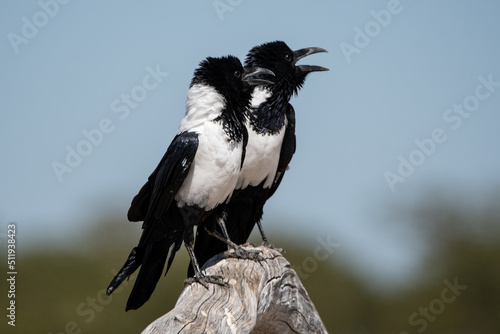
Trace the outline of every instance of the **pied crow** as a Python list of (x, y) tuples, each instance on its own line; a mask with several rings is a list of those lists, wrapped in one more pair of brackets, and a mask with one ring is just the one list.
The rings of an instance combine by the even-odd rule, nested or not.
[[(242, 244), (246, 242), (255, 224), (258, 225), (264, 245), (269, 245), (260, 222), (263, 214), (263, 207), (266, 202), (274, 193), (279, 185), (295, 151), (296, 144), (295, 133), (295, 112), (289, 101), (293, 94), (297, 94), (299, 90), (303, 85), (308, 74), (315, 71), (328, 71), (326, 67), (307, 65), (296, 65), (299, 60), (311, 54), (328, 51), (322, 48), (312, 47), (293, 51), (282, 41), (274, 41), (257, 46), (251, 49), (246, 57), (245, 66), (249, 68), (257, 66), (266, 68), (274, 72), (273, 85), (258, 85), (253, 88), (251, 107), (246, 110), (246, 127), (250, 136), (246, 149), (246, 157), (237, 182), (236, 188), (226, 208), (227, 218), (226, 225), (230, 239), (237, 244)], [(204, 229), (198, 229), (195, 244), (195, 254), (202, 265), (213, 256), (226, 250), (226, 244), (211, 237)], [(188, 267), (188, 277), (194, 274), (191, 267)], [(216, 216), (211, 216), (206, 220), (215, 220)]]
[(129, 221), (143, 221), (143, 230), (139, 243), (130, 253), (124, 265), (108, 286), (107, 292), (108, 296), (128, 277), (140, 267), (139, 273), (127, 303), (126, 310), (139, 308), (149, 299), (162, 273), (168, 255), (167, 272), (183, 241), (191, 258), (196, 280), (207, 287), (207, 282), (225, 284), (220, 278), (204, 276), (201, 272), (192, 248), (194, 226), (203, 224), (205, 217), (210, 215), (219, 216), (225, 203), (234, 191), (245, 156), (245, 148), (248, 137), (247, 131), (244, 125), (245, 111), (249, 106), (251, 95), (250, 85), (272, 83), (260, 77), (273, 72), (260, 68), (244, 69), (238, 58), (231, 56), (217, 58), (207, 57), (196, 69), (187, 94), (186, 113), (180, 124), (178, 132), (157, 167), (149, 177), (147, 182), (133, 199), (128, 214)]

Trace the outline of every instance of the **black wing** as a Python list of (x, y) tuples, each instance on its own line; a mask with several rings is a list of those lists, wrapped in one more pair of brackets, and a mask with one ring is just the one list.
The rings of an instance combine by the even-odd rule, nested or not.
[(142, 236), (137, 247), (133, 249), (123, 267), (111, 282), (106, 293), (111, 294), (116, 288), (140, 266), (142, 266), (127, 304), (127, 309), (135, 309), (141, 306), (149, 299), (163, 270), (167, 256), (170, 249), (169, 267), (176, 252), (182, 243), (183, 225), (182, 218), (177, 207), (171, 205), (177, 192), (187, 176), (195, 156), (198, 146), (198, 137), (196, 133), (184, 132), (176, 136), (158, 165), (138, 194), (133, 200), (128, 216), (144, 220)]
[[(198, 137), (196, 133), (190, 132), (183, 132), (175, 137), (157, 167), (149, 177), (148, 180), (133, 199), (127, 215), (130, 221), (144, 221), (148, 213), (152, 203), (152, 198), (160, 196), (163, 200), (166, 194), (161, 193), (166, 188), (175, 193), (179, 189), (188, 173), (191, 164), (195, 156), (198, 145)], [(171, 204), (169, 200), (167, 205)]]
[(268, 193), (268, 199), (272, 196), (278, 188), (291, 160), (296, 150), (295, 122), (295, 113), (294, 109), (292, 105), (288, 103), (287, 108), (286, 114), (288, 123), (286, 128), (282, 146), (281, 148), (279, 161), (276, 175), (273, 183)]

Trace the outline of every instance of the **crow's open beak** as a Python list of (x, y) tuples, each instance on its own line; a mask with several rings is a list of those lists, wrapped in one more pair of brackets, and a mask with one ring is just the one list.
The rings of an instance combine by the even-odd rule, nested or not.
[[(316, 53), (324, 52), (328, 52), (328, 51), (322, 48), (318, 47), (308, 47), (310, 48), (305, 48), (297, 50), (293, 52), (294, 60), (294, 64), (303, 58)], [(296, 65), (297, 69), (303, 72), (310, 73), (308, 72), (321, 71), (328, 71), (329, 69), (321, 66), (309, 65)]]

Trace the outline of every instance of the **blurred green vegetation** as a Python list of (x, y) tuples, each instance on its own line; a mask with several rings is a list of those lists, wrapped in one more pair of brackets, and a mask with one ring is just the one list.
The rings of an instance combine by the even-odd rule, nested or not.
[[(390, 294), (375, 291), (367, 286), (367, 278), (362, 279), (334, 260), (335, 253), (326, 261), (318, 262), (318, 266), (303, 279), (303, 283), (330, 333), (500, 333), (500, 205), (497, 197), (480, 208), (471, 209), (460, 203), (443, 203), (439, 201), (430, 201), (413, 208), (404, 208), (400, 219), (414, 228), (415, 233), (427, 246), (428, 252), (413, 287)], [(185, 249), (179, 253), (169, 275), (161, 279), (150, 301), (137, 311), (123, 311), (134, 279), (108, 298), (104, 292), (113, 275), (121, 266), (129, 251), (136, 243), (138, 227), (121, 219), (107, 219), (99, 224), (89, 235), (74, 241), (72, 245), (54, 246), (21, 252), (18, 259), (17, 293), (16, 297), (17, 315), (15, 329), (6, 325), (5, 319), (1, 325), (11, 333), (140, 333), (149, 323), (172, 309), (183, 287), (188, 261)], [(285, 257), (295, 266), (304, 263), (304, 259), (313, 256), (316, 245), (303, 245), (297, 240), (273, 240), (275, 244), (286, 249)]]

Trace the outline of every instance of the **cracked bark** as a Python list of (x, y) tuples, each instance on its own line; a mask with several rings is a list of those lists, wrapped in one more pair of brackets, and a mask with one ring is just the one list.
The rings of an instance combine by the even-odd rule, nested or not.
[(296, 333), (327, 333), (325, 328), (315, 308), (295, 271), (291, 267), (288, 261), (277, 250), (262, 246), (257, 247), (244, 246), (249, 249), (259, 249), (264, 261), (259, 261), (231, 258), (224, 258), (221, 254), (213, 258), (204, 266), (205, 275), (221, 275), (229, 286), (221, 286), (214, 284), (209, 284), (209, 289), (204, 288), (201, 284), (195, 283), (186, 286), (179, 298), (174, 309), (156, 320), (145, 329), (141, 334), (178, 333)]

